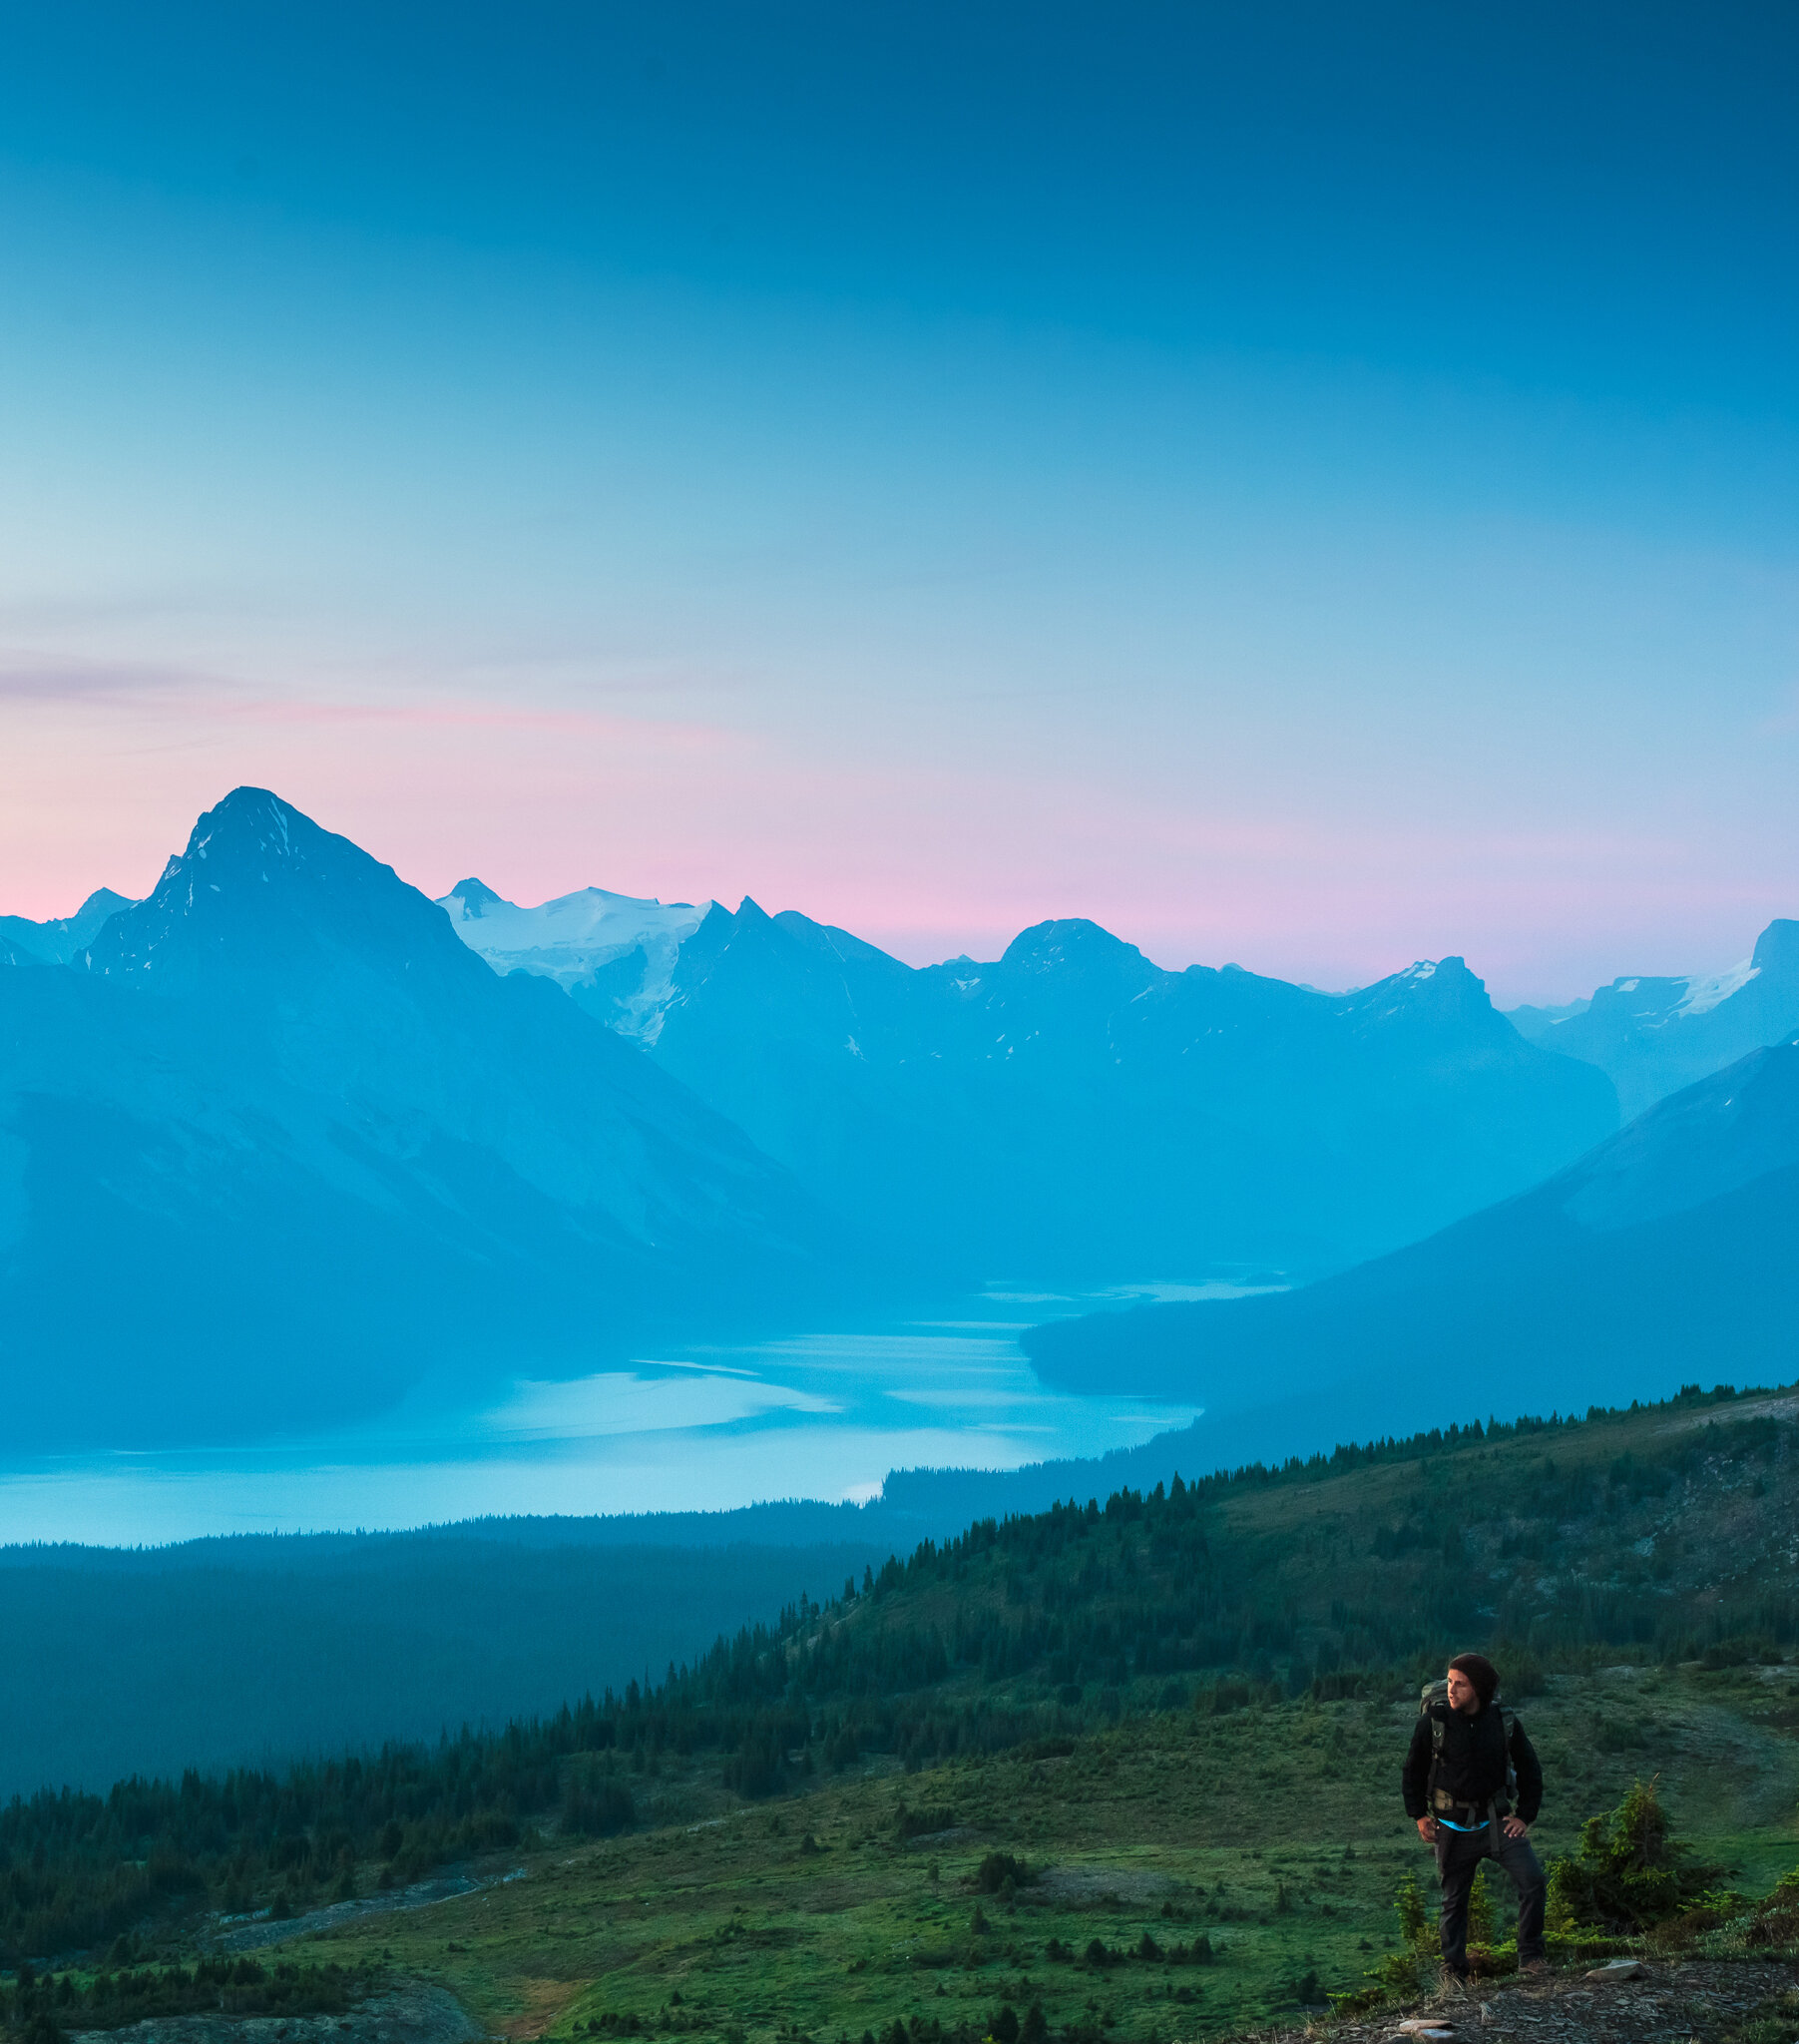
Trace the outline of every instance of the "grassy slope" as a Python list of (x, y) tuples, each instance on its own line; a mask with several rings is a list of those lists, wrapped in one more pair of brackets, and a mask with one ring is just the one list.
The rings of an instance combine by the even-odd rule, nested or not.
[[(309, 1948), (346, 1961), (373, 1954), (451, 1987), (494, 2029), (563, 2039), (605, 2013), (707, 2036), (856, 2038), (910, 2014), (985, 2025), (1002, 2002), (1041, 2001), (1057, 2030), (1096, 2017), (1122, 2040), (1229, 2031), (1294, 2003), (1294, 1982), (1315, 1968), (1322, 1988), (1350, 1986), (1390, 1936), (1396, 1876), (1430, 1868), (1398, 1804), (1397, 1771), (1414, 1708), (1402, 1673), (1344, 1701), (1275, 1700), (1271, 1681), (1245, 1710), (1153, 1709), (1168, 1686), (1158, 1675), (1127, 1677), (1117, 1692), (1121, 1723), (1080, 1735), (1067, 1759), (969, 1755), (910, 1774), (884, 1755), (809, 1792), (747, 1805), (718, 1787), (716, 1766), (638, 1749), (632, 1779), (648, 1828), (600, 1845), (548, 1846), (530, 1856), (528, 1879), (412, 1915), (375, 1918)], [(1447, 1585), (1485, 1584), (1484, 1610), (1561, 1661), (1539, 1695), (1515, 1700), (1544, 1757), (1550, 1788), (1539, 1844), (1566, 1849), (1584, 1816), (1615, 1801), (1634, 1775), (1656, 1773), (1680, 1830), (1759, 1890), (1799, 1858), (1799, 1675), (1782, 1668), (1663, 1666), (1623, 1648), (1570, 1653), (1597, 1613), (1609, 1628), (1702, 1636), (1711, 1613), (1783, 1612), (1792, 1577), (1793, 1401), (1764, 1398), (1614, 1416), (1545, 1436), (1506, 1436), (1300, 1482), (1235, 1484), (1205, 1493), (1206, 1561), (1150, 1552), (1156, 1521), (1099, 1524), (1079, 1556), (1101, 1605), (1166, 1570), (1209, 1569), (1242, 1608), (1285, 1613), (1282, 1676), (1349, 1642), (1383, 1604), (1426, 1626)], [(914, 1569), (904, 1584), (821, 1622), (899, 1631), (1034, 1608), (1017, 1543)], [(1133, 1945), (1146, 1928), (1164, 1945), (1207, 1932), (1219, 1956), (1213, 1966), (1054, 1964), (1048, 1943)], [(958, 1671), (936, 1691), (945, 1705), (982, 1698), (1050, 1712), (1064, 1694), (1036, 1668), (997, 1684)], [(997, 1846), (1046, 1870), (1010, 1904), (975, 1895), (971, 1878), (983, 1852)], [(899, 1802), (955, 1813), (950, 1834), (902, 1843), (895, 1820)], [(1067, 1554), (1052, 1568), (1051, 1602), (1076, 1579)]]
[[(1312, 1703), (1311, 1699), (1214, 1717), (1189, 1710), (1157, 1714), (1082, 1740), (1068, 1759), (983, 1758), (906, 1775), (891, 1763), (801, 1797), (745, 1808), (695, 1777), (664, 1778), (657, 1828), (600, 1844), (534, 1854), (527, 1878), (408, 1916), (380, 1917), (307, 1946), (319, 1958), (379, 1958), (451, 1987), (487, 2025), (511, 2035), (565, 2037), (607, 2010), (654, 2020), (678, 1990), (682, 2023), (707, 2036), (859, 2035), (906, 2015), (985, 2021), (1008, 1999), (1019, 2011), (1039, 1997), (1056, 2028), (1110, 2012), (1121, 2040), (1213, 2033), (1252, 2023), (1294, 2002), (1293, 1981), (1315, 1967), (1323, 1988), (1349, 1987), (1391, 1938), (1393, 1886), (1403, 1870), (1430, 1871), (1398, 1801), (1397, 1769), (1412, 1715), (1407, 1702)], [(1615, 1801), (1634, 1774), (1656, 1769), (1680, 1830), (1758, 1891), (1798, 1859), (1799, 1682), (1787, 1673), (1617, 1670), (1555, 1681), (1525, 1712), (1551, 1781), (1539, 1848), (1569, 1848), (1582, 1816)], [(1132, 1946), (1146, 1928), (1164, 1946), (1207, 1932), (1218, 1956), (1210, 1968), (1130, 1962), (1102, 1971), (1047, 1961), (1047, 1944)], [(993, 1846), (1024, 1855), (1044, 1876), (1009, 1905), (973, 1891), (974, 1869)], [(955, 1831), (901, 1843), (894, 1820), (899, 1803), (954, 1810)], [(1641, 1750), (1591, 1751), (1593, 1714), (1645, 1741)], [(978, 1905), (992, 1929), (970, 1929)]]

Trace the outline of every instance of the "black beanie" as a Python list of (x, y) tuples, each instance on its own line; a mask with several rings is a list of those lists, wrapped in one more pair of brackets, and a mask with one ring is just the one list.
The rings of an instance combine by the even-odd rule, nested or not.
[(1447, 1664), (1450, 1668), (1466, 1675), (1475, 1689), (1484, 1707), (1492, 1702), (1499, 1689), (1499, 1674), (1494, 1665), (1483, 1655), (1471, 1652), (1456, 1656)]

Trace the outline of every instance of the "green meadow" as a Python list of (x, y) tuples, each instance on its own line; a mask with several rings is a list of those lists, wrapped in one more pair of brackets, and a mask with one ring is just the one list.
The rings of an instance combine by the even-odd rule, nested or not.
[[(383, 1963), (449, 1987), (485, 2026), (511, 2036), (565, 2038), (650, 2032), (750, 2040), (882, 2038), (897, 2021), (985, 2035), (1040, 2006), (1048, 2029), (1155, 2043), (1258, 2026), (1357, 1985), (1395, 1937), (1394, 1894), (1402, 1874), (1431, 1869), (1399, 1802), (1398, 1771), (1416, 1704), (1408, 1698), (1319, 1702), (1310, 1698), (1256, 1707), (1166, 1710), (1062, 1744), (1073, 1749), (963, 1760), (910, 1773), (884, 1763), (815, 1791), (746, 1807), (694, 1773), (639, 1784), (653, 1820), (636, 1833), (526, 1857), (524, 1876), (462, 1899), (306, 1940), (306, 1956)], [(1581, 1819), (1616, 1802), (1633, 1778), (1655, 1776), (1678, 1830), (1704, 1856), (1733, 1864), (1737, 1886), (1758, 1893), (1799, 1860), (1799, 1675), (1776, 1670), (1623, 1667), (1558, 1678), (1518, 1709), (1545, 1761), (1550, 1789), (1537, 1840), (1545, 1855), (1572, 1848)], [(995, 1854), (1021, 1862), (1026, 1879), (996, 1874)]]

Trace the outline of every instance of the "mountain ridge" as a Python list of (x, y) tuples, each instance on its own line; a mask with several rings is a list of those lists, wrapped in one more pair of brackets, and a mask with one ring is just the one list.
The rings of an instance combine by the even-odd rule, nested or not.
[(1522, 1041), (1460, 957), (1422, 962), (1348, 995), (1324, 994), (1229, 967), (1166, 972), (1125, 941), (1083, 918), (1051, 919), (1020, 932), (994, 962), (962, 958), (914, 968), (845, 931), (745, 898), (734, 912), (714, 902), (654, 974), (642, 949), (610, 960), (576, 995), (738, 1125), (854, 1227), (902, 1242), (975, 1279), (1007, 1271), (1074, 1280), (1251, 1265), (1311, 1272), (1345, 1265), (1539, 1178), (1617, 1125), (1610, 1084)]
[(1493, 1382), (1492, 1407), (1605, 1402), (1621, 1394), (1662, 1395), (1701, 1369), (1782, 1373), (1799, 1361), (1799, 1273), (1788, 1248), (1799, 1219), (1799, 1039), (1758, 1051), (1663, 1102), (1543, 1184), (1396, 1252), (1282, 1295), (1156, 1306), (1032, 1328), (1022, 1340), (1041, 1376), (1065, 1390), (1099, 1383), (1205, 1400), (1205, 1430), (1221, 1455), (1265, 1452), (1284, 1428), (1299, 1447), (1358, 1413), (1366, 1430), (1442, 1417), (1470, 1380)]

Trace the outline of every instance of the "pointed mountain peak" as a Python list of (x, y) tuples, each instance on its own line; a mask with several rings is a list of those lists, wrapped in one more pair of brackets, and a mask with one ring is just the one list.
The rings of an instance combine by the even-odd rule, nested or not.
[(133, 900), (105, 886), (92, 892), (82, 903), (75, 916), (69, 919), (71, 926), (87, 923), (94, 927), (119, 910), (134, 905)]
[(482, 918), (490, 907), (509, 905), (504, 899), (479, 879), (471, 876), (456, 883), (441, 903), (456, 919), (471, 920)]
[(267, 789), (239, 785), (196, 821), (183, 858), (201, 861), (250, 857), (282, 864), (301, 862), (317, 840), (325, 840), (329, 834)]
[(1341, 1012), (1359, 1017), (1363, 1029), (1378, 1029), (1393, 1023), (1408, 1029), (1472, 1029), (1480, 1035), (1522, 1041), (1514, 1027), (1493, 1007), (1484, 982), (1458, 954), (1435, 960), (1422, 960), (1377, 982), (1341, 997)]
[(79, 956), (94, 935), (113, 914), (133, 904), (125, 897), (104, 886), (90, 894), (73, 916), (36, 923), (21, 917), (0, 916), (0, 939), (41, 962), (65, 964)]
[(288, 972), (302, 962), (355, 953), (367, 962), (410, 971), (414, 963), (453, 954), (457, 962), (469, 957), (438, 907), (348, 839), (330, 832), (269, 790), (240, 786), (196, 821), (184, 853), (172, 859), (149, 898), (116, 913), (103, 925), (84, 955), (89, 968), (113, 976), (140, 977), (155, 986), (225, 971)]

